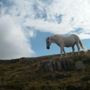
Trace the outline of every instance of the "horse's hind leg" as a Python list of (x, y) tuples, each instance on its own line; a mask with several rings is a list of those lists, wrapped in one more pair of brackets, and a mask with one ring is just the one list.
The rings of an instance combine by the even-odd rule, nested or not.
[(74, 45), (72, 47), (72, 55), (73, 55), (75, 50)]
[(76, 44), (78, 51), (78, 55), (80, 54), (79, 51), (80, 53), (80, 48), (78, 44)]

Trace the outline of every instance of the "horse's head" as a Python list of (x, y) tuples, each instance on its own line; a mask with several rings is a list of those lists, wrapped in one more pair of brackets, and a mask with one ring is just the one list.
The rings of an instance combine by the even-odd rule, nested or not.
[(51, 42), (51, 38), (49, 36), (46, 40), (46, 48), (49, 49), (50, 49)]

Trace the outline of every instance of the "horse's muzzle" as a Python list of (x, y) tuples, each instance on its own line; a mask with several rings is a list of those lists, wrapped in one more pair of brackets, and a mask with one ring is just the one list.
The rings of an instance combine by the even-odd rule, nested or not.
[(49, 45), (48, 47), (47, 45), (47, 49), (50, 49)]

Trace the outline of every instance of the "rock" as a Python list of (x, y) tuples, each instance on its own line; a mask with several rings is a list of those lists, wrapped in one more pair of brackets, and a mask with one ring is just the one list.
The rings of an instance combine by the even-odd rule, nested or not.
[(74, 62), (71, 60), (61, 60), (62, 69), (65, 71), (69, 71), (74, 70)]
[(60, 61), (58, 61), (57, 63), (56, 61), (57, 71), (61, 71), (62, 70), (62, 66)]
[(62, 59), (63, 60), (49, 60), (45, 62), (41, 63), (41, 65), (39, 69), (42, 69), (38, 71), (41, 71), (46, 72), (44, 71), (48, 72), (61, 71), (70, 71), (75, 69), (74, 62), (72, 60), (68, 60), (64, 59), (66, 60)]

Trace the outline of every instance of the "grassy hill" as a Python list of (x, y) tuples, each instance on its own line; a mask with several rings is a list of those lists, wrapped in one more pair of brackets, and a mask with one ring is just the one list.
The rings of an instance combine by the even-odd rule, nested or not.
[(70, 54), (72, 53), (68, 53), (67, 56), (63, 55), (62, 58), (60, 55), (56, 55), (46, 56), (34, 58), (22, 58), (11, 60), (0, 60), (0, 90), (90, 90), (90, 51), (88, 51), (88, 52), (85, 56), (83, 52), (79, 53), (81, 54), (79, 55), (76, 53), (73, 55)]

